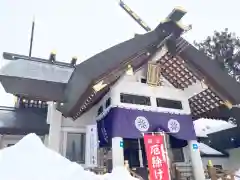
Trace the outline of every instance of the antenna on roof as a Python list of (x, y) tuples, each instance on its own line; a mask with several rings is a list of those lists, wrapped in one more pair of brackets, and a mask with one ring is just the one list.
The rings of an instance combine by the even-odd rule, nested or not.
[(33, 39), (34, 35), (35, 19), (35, 17), (33, 17), (32, 25), (31, 34), (30, 44), (29, 53), (29, 58), (31, 58), (32, 52)]

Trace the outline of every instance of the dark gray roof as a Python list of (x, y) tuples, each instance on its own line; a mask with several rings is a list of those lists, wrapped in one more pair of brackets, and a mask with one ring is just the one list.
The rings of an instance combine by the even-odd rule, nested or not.
[(240, 129), (239, 127), (235, 127), (235, 128), (228, 129), (221, 131), (213, 133), (208, 135), (208, 139), (203, 140), (204, 143), (207, 144), (212, 147), (218, 150), (225, 150), (229, 149), (238, 148), (240, 147)]
[(67, 84), (52, 82), (22, 78), (6, 76), (1, 76), (0, 74), (0, 77), (2, 85), (7, 93), (9, 93), (20, 96), (26, 96), (35, 99), (47, 101), (51, 100), (52, 101), (62, 102), (64, 97), (64, 92), (66, 85)]
[(99, 79), (105, 74), (106, 74), (112, 70), (117, 68), (124, 64), (128, 60), (135, 57), (142, 52), (146, 52), (147, 51), (151, 52), (155, 50), (157, 45), (158, 45), (167, 37), (171, 34), (175, 34), (175, 38), (179, 37), (183, 30), (177, 26), (174, 22), (169, 21), (163, 24), (161, 24), (153, 31), (142, 35), (138, 35), (133, 38), (129, 40), (114, 46), (102, 52), (79, 64), (76, 68), (71, 77), (69, 81), (65, 92), (65, 96), (67, 97), (66, 101), (63, 106), (59, 107), (63, 114), (68, 114), (77, 104), (77, 103), (92, 81)]
[(202, 76), (202, 77), (206, 77), (207, 81), (205, 83), (206, 85), (210, 85), (215, 91), (219, 93), (218, 95), (222, 98), (229, 101), (234, 104), (240, 104), (240, 84), (235, 81), (235, 79), (231, 78), (227, 73), (220, 68), (219, 64), (215, 61), (212, 60), (208, 57), (202, 52), (198, 50), (193, 46), (190, 43), (187, 48), (180, 54), (180, 57), (185, 60), (188, 64), (188, 65), (193, 67), (195, 72), (196, 72)]
[[(78, 101), (86, 94), (83, 94), (92, 82), (95, 79), (99, 78), (103, 74), (109, 73), (109, 69), (114, 68), (114, 65), (123, 63), (125, 59), (134, 55), (135, 53), (148, 48), (151, 44), (156, 47), (156, 43), (160, 43), (164, 36), (159, 39), (161, 32), (162, 34), (161, 28), (163, 28), (159, 25), (154, 32), (148, 33), (144, 35), (138, 36), (130, 40), (113, 47), (100, 53), (78, 65), (71, 77), (66, 89), (66, 94), (67, 100), (64, 105), (60, 109), (65, 115), (70, 116), (77, 113), (78, 110), (76, 108), (82, 106)], [(227, 75), (219, 66), (216, 61), (213, 61), (207, 57), (204, 53), (199, 51), (185, 40), (184, 41), (188, 44), (186, 48), (178, 54), (186, 63), (189, 68), (196, 74), (200, 77), (206, 80), (205, 84), (211, 88), (213, 92), (217, 94), (223, 101), (227, 100), (234, 104), (240, 104), (240, 85), (234, 79)], [(174, 42), (168, 46), (169, 51), (173, 54), (175, 54), (176, 47), (174, 47)], [(167, 26), (166, 28), (168, 32), (176, 31), (175, 33), (177, 34), (177, 27)], [(99, 67), (99, 62), (104, 62), (102, 63)]]
[(31, 109), (19, 109), (3, 107), (0, 107), (0, 134), (14, 134), (25, 135), (31, 133), (35, 133), (39, 135), (43, 135), (48, 134), (49, 129), (49, 125), (47, 125), (46, 120), (46, 112), (42, 112), (41, 109), (35, 109), (37, 110)]
[[(156, 29), (151, 32), (141, 35), (136, 36), (129, 40), (119, 44), (104, 51), (77, 65), (70, 78), (67, 83), (58, 80), (54, 83), (52, 78), (49, 80), (43, 78), (33, 79), (29, 78), (29, 76), (21, 77), (17, 77), (10, 75), (4, 75), (0, 76), (0, 79), (5, 89), (10, 93), (42, 98), (49, 100), (56, 100), (64, 103), (64, 105), (57, 108), (65, 115), (73, 117), (78, 113), (79, 109), (84, 103), (89, 96), (88, 92), (92, 94), (92, 86), (103, 77), (110, 74), (113, 70), (125, 67), (125, 63), (130, 59), (134, 59), (134, 62), (146, 62), (149, 58), (142, 59), (138, 56), (142, 53), (150, 52), (150, 54), (154, 54), (160, 43), (171, 34), (175, 34), (165, 43), (167, 44), (170, 56), (180, 56), (195, 74), (199, 75), (200, 79), (204, 78), (206, 80), (206, 84), (211, 88), (211, 93), (213, 89), (216, 93), (223, 101), (228, 100), (234, 104), (240, 104), (240, 85), (228, 76), (215, 62), (210, 60), (204, 53), (200, 52), (187, 42), (188, 46), (180, 52), (177, 52), (177, 41), (182, 31), (175, 23), (170, 21), (159, 25)], [(93, 105), (102, 94), (99, 92), (89, 106)], [(110, 76), (111, 81), (110, 86), (117, 78), (113, 73)], [(167, 64), (170, 65), (168, 58), (163, 66)], [(38, 63), (42, 62), (46, 60), (39, 60)], [(57, 74), (53, 73), (53, 77)], [(12, 59), (13, 54), (9, 59)], [(53, 63), (51, 66), (55, 66)]]
[(121, 63), (142, 50), (145, 50), (149, 46), (155, 43), (158, 38), (156, 32), (151, 32), (146, 34), (137, 36), (134, 38), (125, 42), (121, 43), (102, 52), (81, 63), (77, 66), (70, 79), (67, 86), (65, 93), (67, 97), (66, 101), (63, 108), (66, 112), (70, 110), (74, 106), (85, 91), (92, 81), (106, 73), (111, 70), (117, 67)]
[(42, 63), (21, 59), (11, 61), (0, 69), (0, 76), (1, 82), (6, 91), (6, 92), (18, 95), (25, 95), (35, 97), (44, 100), (52, 100), (62, 102), (64, 97), (64, 90), (67, 83), (74, 69), (73, 67), (64, 67), (53, 64), (46, 63)]
[(235, 107), (230, 110), (222, 106), (218, 110), (214, 110), (210, 112), (209, 111), (210, 115), (215, 116), (218, 118), (225, 119), (231, 117), (234, 122), (234, 119), (236, 124), (237, 122), (237, 127), (232, 128), (217, 132), (209, 134), (207, 139), (202, 139), (203, 142), (214, 148), (219, 150), (223, 150), (227, 149), (236, 148), (240, 147), (240, 108)]
[(60, 83), (68, 83), (70, 77), (74, 69), (73, 67), (64, 67), (53, 64), (47, 63), (40, 63), (32, 61), (21, 59), (20, 59), (16, 61), (11, 61), (1, 68), (0, 73), (3, 75), (10, 75), (12, 76), (21, 78), (22, 77), (28, 79), (33, 79), (45, 81)]
[(230, 109), (225, 106), (226, 105), (222, 105), (210, 111), (206, 112), (202, 114), (201, 115), (202, 118), (214, 117), (215, 119), (219, 119), (227, 121), (231, 118), (231, 119), (235, 119), (235, 123), (237, 123), (239, 127), (240, 125), (240, 108), (236, 107), (234, 107)]

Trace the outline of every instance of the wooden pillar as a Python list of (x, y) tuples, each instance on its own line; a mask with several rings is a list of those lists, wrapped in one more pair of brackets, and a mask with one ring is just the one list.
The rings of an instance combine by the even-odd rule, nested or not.
[(216, 168), (214, 168), (211, 160), (208, 161), (207, 169), (209, 177), (211, 180), (218, 180), (217, 175)]
[(172, 178), (176, 180), (181, 180), (181, 174), (176, 165), (177, 164), (173, 164), (172, 169), (172, 173), (173, 177)]

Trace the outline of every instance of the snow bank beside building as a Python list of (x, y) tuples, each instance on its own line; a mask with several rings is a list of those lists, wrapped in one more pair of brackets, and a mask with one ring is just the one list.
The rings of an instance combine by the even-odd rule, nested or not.
[(235, 180), (240, 180), (240, 169), (236, 172), (235, 173), (236, 177), (235, 175)]
[(236, 127), (236, 125), (235, 125), (230, 122), (224, 121), (222, 120), (210, 119), (201, 118), (195, 121), (194, 122), (194, 126), (196, 134), (199, 137), (209, 137), (206, 135), (213, 133), (224, 130)]
[(224, 154), (218, 151), (203, 143), (199, 143), (199, 149), (202, 154), (211, 155), (222, 155)]
[(61, 180), (80, 180), (120, 180), (120, 178), (126, 180), (135, 180), (124, 167), (119, 167), (114, 169), (112, 173), (103, 175), (97, 175), (91, 172), (85, 171), (81, 165), (74, 163), (63, 157), (57, 153), (45, 147), (40, 139), (37, 135), (33, 134), (29, 134), (20, 141), (15, 145), (4, 149), (0, 151), (0, 168), (1, 180), (11, 180), (15, 179), (20, 180), (54, 180), (52, 179)]

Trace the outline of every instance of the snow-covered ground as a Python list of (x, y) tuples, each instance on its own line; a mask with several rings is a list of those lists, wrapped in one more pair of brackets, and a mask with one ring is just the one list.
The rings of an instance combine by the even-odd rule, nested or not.
[(214, 149), (203, 143), (199, 143), (199, 148), (200, 152), (204, 154), (217, 155), (222, 155), (224, 154)]
[(236, 177), (235, 175), (235, 180), (240, 180), (240, 170), (239, 170), (235, 173)]
[[(97, 175), (91, 172), (84, 170), (82, 166), (76, 163), (72, 162), (53, 151), (45, 147), (41, 140), (37, 135), (33, 134), (29, 134), (19, 141), (16, 145), (0, 150), (0, 179), (3, 180), (70, 180), (68, 179), (75, 180), (134, 180), (138, 180), (131, 176), (127, 170), (123, 167), (118, 167), (113, 169), (112, 173), (107, 174), (103, 175)], [(235, 173), (240, 177), (240, 170)], [(240, 180), (240, 178), (235, 177), (236, 180)]]
[(136, 178), (132, 177), (127, 170), (123, 167), (118, 167), (113, 169), (112, 173), (103, 175), (97, 175), (89, 171), (85, 171), (81, 165), (74, 163), (63, 157), (57, 153), (49, 149), (44, 146), (41, 140), (37, 135), (33, 134), (29, 134), (20, 141), (15, 145), (4, 149), (0, 151), (0, 179), (3, 180), (124, 180), (136, 180)]

